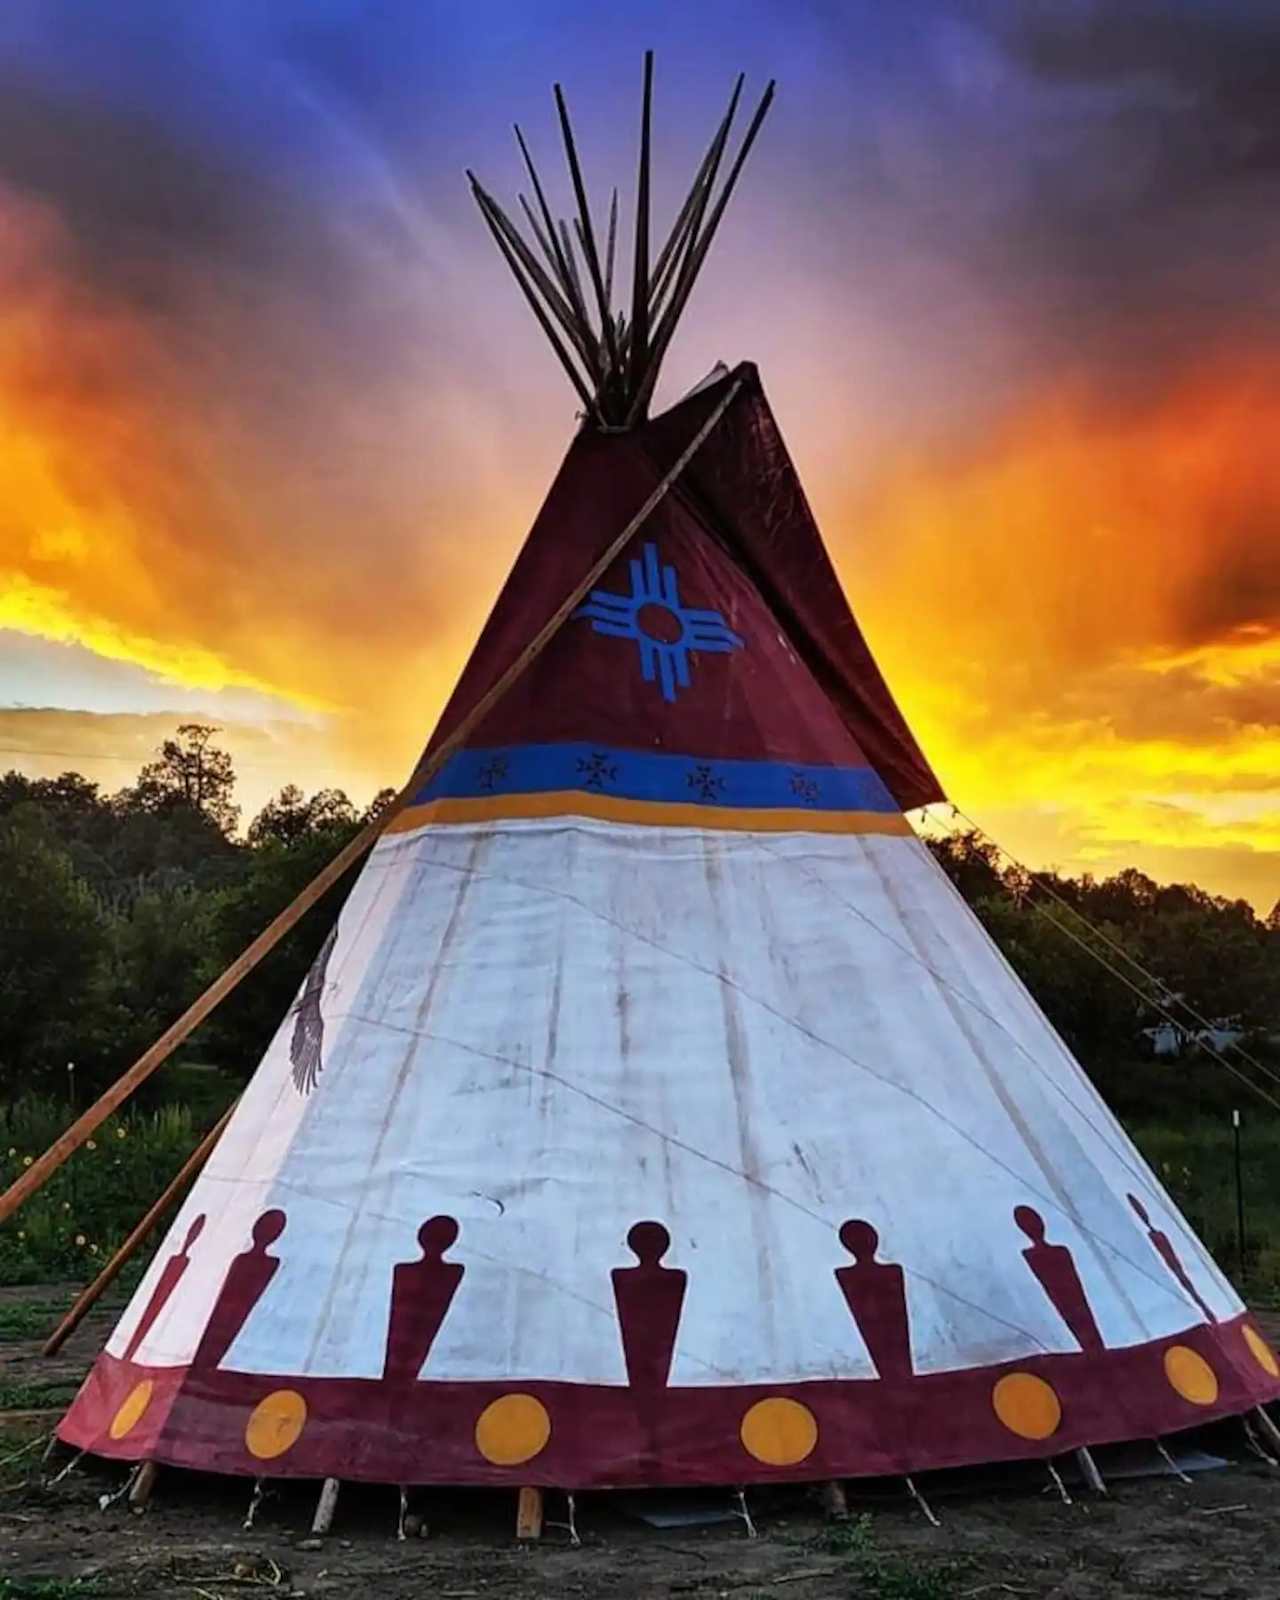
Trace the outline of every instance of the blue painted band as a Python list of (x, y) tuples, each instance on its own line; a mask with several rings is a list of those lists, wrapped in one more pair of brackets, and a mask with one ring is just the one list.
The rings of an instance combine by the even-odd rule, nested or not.
[(876, 773), (868, 766), (840, 767), (768, 761), (717, 760), (574, 743), (460, 750), (412, 800), (416, 806), (440, 799), (466, 799), (507, 794), (588, 791), (634, 800), (765, 809), (809, 807), (816, 810), (894, 812), (899, 809)]

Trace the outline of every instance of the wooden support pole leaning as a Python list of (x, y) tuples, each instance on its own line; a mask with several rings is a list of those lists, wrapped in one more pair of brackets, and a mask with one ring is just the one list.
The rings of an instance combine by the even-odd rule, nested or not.
[(174, 1202), (183, 1189), (201, 1169), (231, 1118), (236, 1102), (223, 1115), (201, 1141), (163, 1192), (104, 1266), (98, 1275), (81, 1293), (46, 1341), (41, 1355), (52, 1356), (59, 1351)]
[(650, 211), (651, 117), (653, 71), (653, 51), (646, 51), (644, 58), (641, 128), (634, 239), (633, 287), (628, 357), (629, 369), (627, 379), (629, 391), (634, 392), (642, 381), (647, 366), (649, 345), (650, 279), (649, 245)]
[(589, 412), (596, 414), (596, 402), (589, 388), (582, 378), (552, 325), (549, 313), (545, 310), (534, 289), (521, 270), (517, 255), (505, 238), (491, 202), (473, 178), (473, 191), (491, 233), (511, 272), (567, 375)]
[(596, 245), (589, 204), (563, 90), (559, 84), (554, 84), (553, 93), (559, 117), (565, 153), (578, 210), (578, 218), (582, 232), (584, 257), (595, 295), (601, 323), (602, 338), (608, 355), (610, 368), (615, 373), (620, 371), (620, 355), (605, 293), (603, 275)]
[(695, 436), (636, 513), (516, 659), (431, 753), (424, 758), (383, 815), (367, 824), (185, 1012), (94, 1105), (88, 1108), (0, 1198), (0, 1223), (14, 1213), (172, 1053), (331, 887), (374, 845), (387, 825), (462, 745), (508, 690), (533, 664), (610, 567), (663, 498), (738, 395), (743, 379), (734, 382)]
[[(573, 279), (558, 238), (555, 224), (533, 161), (519, 126), (515, 124), (514, 131), (542, 216), (544, 228), (548, 237), (549, 253), (554, 261), (562, 288), (568, 298), (578, 303), (580, 296), (575, 300)], [(600, 366), (597, 358), (593, 370), (593, 376), (599, 382)], [(584, 308), (581, 313), (584, 325), (587, 321)]]
[(575, 309), (562, 295), (501, 207), (479, 184), (472, 173), (468, 172), (475, 197), (491, 227), (497, 227), (524, 269), (526, 275), (541, 296), (545, 306), (556, 318), (577, 349), (590, 370), (590, 357), (587, 342), (590, 333), (580, 325)]
[(744, 75), (739, 74), (732, 92), (727, 112), (718, 125), (666, 242), (659, 254), (652, 273), (651, 294), (654, 302), (650, 315), (656, 315), (667, 273), (674, 267), (687, 233), (696, 236), (699, 219), (705, 209), (706, 198), (714, 184), (715, 176), (732, 124), (745, 79)]
[(521, 1487), (518, 1492), (516, 1527), (516, 1537), (520, 1540), (531, 1540), (538, 1539), (542, 1536), (544, 1515), (544, 1491), (537, 1487)]
[(665, 353), (711, 245), (745, 163), (774, 98), (775, 84), (771, 79), (744, 135), (743, 141), (726, 178), (724, 186), (703, 228), (691, 241), (672, 297), (652, 338), (651, 350), (645, 378), (639, 390), (635, 392), (627, 421), (629, 427), (644, 416)]

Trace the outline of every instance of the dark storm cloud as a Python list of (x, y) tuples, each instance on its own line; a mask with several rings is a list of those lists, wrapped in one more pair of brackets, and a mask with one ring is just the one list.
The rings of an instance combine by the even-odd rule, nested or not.
[(1134, 100), (1114, 113), (1119, 131), (1154, 134), (1152, 175), (1166, 185), (1160, 198), (1204, 182), (1280, 175), (1280, 10), (1270, 1), (1255, 5), (1156, 3), (1146, 0), (1107, 0), (1083, 7), (1041, 3), (1020, 5), (1007, 37), (1013, 50), (1035, 74), (1048, 83), (1121, 87), (1132, 91)]
[(1271, 265), (1280, 246), (1280, 9), (1273, 5), (1188, 5), (1176, 0), (1109, 0), (1098, 4), (1022, 3), (985, 8), (988, 34), (1022, 78), (1028, 97), (1018, 155), (1020, 195), (984, 259), (1044, 359), (1098, 369), (1124, 392), (1142, 398), (1206, 343), (1274, 342), (1280, 309), (1280, 280)]
[[(1216, 682), (1197, 666), (1180, 665), (1158, 670), (1115, 665), (1077, 674), (1062, 690), (1060, 704), (1064, 719), (1083, 719), (1104, 727), (1122, 741), (1167, 740), (1185, 747), (1211, 748), (1223, 744), (1244, 729), (1274, 737), (1280, 734), (1280, 668), (1263, 669), (1237, 683)], [(1240, 774), (1238, 783), (1224, 772), (1217, 788), (1269, 791), (1277, 787), (1276, 776)]]
[(324, 235), (307, 221), (285, 190), (227, 165), (219, 166), (151, 119), (57, 98), (11, 75), (0, 77), (0, 178), (60, 209), (96, 269), (111, 279), (159, 251), (168, 256), (177, 251), (204, 260), (267, 258), (280, 235), (300, 234), (299, 247), (315, 249)]

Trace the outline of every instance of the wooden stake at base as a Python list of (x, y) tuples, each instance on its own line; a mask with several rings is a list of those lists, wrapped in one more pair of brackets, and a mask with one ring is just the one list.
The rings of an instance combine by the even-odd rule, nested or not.
[(1088, 1447), (1082, 1446), (1075, 1451), (1075, 1461), (1088, 1488), (1093, 1492), (1103, 1496), (1107, 1494), (1105, 1482)]
[(325, 1479), (317, 1504), (310, 1532), (315, 1535), (324, 1535), (329, 1532), (334, 1518), (340, 1486), (340, 1480), (331, 1477)]
[(516, 1525), (516, 1537), (520, 1540), (531, 1540), (540, 1538), (542, 1534), (544, 1513), (544, 1495), (542, 1489), (534, 1487), (523, 1487), (519, 1490)]
[(1280, 1452), (1280, 1430), (1263, 1405), (1258, 1405), (1254, 1411), (1254, 1416), (1264, 1436), (1276, 1450)]
[(148, 1503), (158, 1475), (158, 1464), (153, 1461), (144, 1461), (141, 1466), (129, 1490), (127, 1499), (130, 1509), (136, 1514), (143, 1514)]
[(842, 1483), (836, 1480), (830, 1480), (821, 1485), (821, 1501), (826, 1519), (834, 1521), (847, 1521), (849, 1514), (845, 1491)]

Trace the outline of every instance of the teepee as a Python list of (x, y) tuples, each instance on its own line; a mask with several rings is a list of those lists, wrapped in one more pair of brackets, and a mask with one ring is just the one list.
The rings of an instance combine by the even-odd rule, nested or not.
[(603, 249), (595, 234), (564, 102), (559, 105), (578, 219), (557, 225), (531, 161), (530, 243), (478, 183), (480, 208), (581, 397), (585, 417), (412, 782), (379, 838), (312, 972), (59, 1431), (64, 1441), (109, 1456), (251, 1475), (565, 1488), (835, 1479), (1058, 1454), (1101, 1442), (1158, 1437), (1280, 1396), (1280, 1367), (1228, 1282), (903, 815), (941, 795), (848, 607), (753, 366), (722, 373), (659, 416), (647, 415), (659, 365), (769, 98), (716, 192), (734, 107), (718, 129), (665, 249), (648, 261), (648, 63), (631, 295), (626, 313), (614, 309), (616, 200)]

